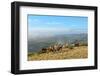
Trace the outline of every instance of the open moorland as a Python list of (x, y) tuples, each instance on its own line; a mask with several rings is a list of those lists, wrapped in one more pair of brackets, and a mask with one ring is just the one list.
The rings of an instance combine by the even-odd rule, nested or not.
[(41, 49), (41, 51), (34, 53), (30, 52), (29, 54), (28, 52), (28, 61), (39, 60), (53, 60), (66, 59), (74, 59), (87, 58), (88, 56), (88, 50), (86, 49), (88, 49), (86, 44), (82, 45), (75, 44), (77, 45), (73, 44), (75, 45), (70, 45), (66, 46), (68, 45), (60, 47), (59, 48), (56, 44), (55, 48), (49, 47), (50, 48), (45, 48)]

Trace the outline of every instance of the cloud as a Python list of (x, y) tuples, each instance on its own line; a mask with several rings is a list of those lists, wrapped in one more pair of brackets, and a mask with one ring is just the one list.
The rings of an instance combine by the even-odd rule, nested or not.
[(52, 33), (59, 32), (66, 32), (70, 30), (71, 29), (65, 28), (30, 28), (29, 31), (32, 32), (42, 32), (40, 33), (45, 32), (54, 32)]
[(30, 24), (39, 23), (41, 21), (37, 19), (28, 19), (28, 21)]
[(52, 24), (50, 25), (54, 24), (52, 25), (61, 24), (60, 22), (59, 22), (48, 22), (45, 24)]
[(29, 37), (36, 38), (41, 37), (45, 36), (43, 37), (48, 37), (61, 34), (65, 34), (71, 30), (67, 28), (31, 28), (28, 32)]
[(33, 19), (32, 21), (36, 22), (40, 21), (38, 19)]
[(52, 37), (56, 35), (70, 34), (74, 34), (87, 33), (87, 31), (80, 29), (75, 29), (61, 28), (34, 28), (28, 31), (28, 36), (29, 40), (31, 37), (32, 39), (43, 38), (45, 37), (46, 38)]

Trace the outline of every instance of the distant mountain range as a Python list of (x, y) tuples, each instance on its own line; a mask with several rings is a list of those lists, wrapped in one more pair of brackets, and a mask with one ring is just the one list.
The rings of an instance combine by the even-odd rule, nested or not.
[[(48, 46), (53, 45), (57, 43), (61, 44), (68, 43), (72, 43), (76, 40), (80, 41), (78, 42), (83, 42), (87, 43), (88, 39), (88, 34), (84, 33), (80, 33), (82, 34), (68, 34), (56, 35), (47, 37), (43, 36), (44, 37), (38, 37), (34, 39), (32, 38), (28, 38), (28, 51), (30, 52), (34, 52), (42, 50), (41, 49), (41, 48), (50, 47)], [(42, 35), (41, 34), (41, 36), (42, 36)]]

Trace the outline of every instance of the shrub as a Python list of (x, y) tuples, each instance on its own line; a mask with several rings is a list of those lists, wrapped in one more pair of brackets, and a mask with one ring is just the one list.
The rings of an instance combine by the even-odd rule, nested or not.
[(80, 46), (88, 46), (88, 44), (86, 43), (81, 43)]
[(28, 56), (36, 55), (35, 54), (35, 53), (29, 53)]
[(70, 49), (73, 49), (75, 47), (72, 45), (68, 45), (69, 50)]
[(46, 51), (42, 50), (36, 53), (39, 54), (46, 53)]

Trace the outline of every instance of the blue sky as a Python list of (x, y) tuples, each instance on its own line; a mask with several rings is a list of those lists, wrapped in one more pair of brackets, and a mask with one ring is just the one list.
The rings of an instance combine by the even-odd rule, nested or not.
[(88, 17), (73, 16), (57, 16), (43, 15), (28, 15), (28, 27), (29, 33), (32, 32), (30, 33), (34, 32), (40, 34), (38, 33), (43, 33), (43, 34), (47, 33), (51, 34), (49, 33), (56, 33), (54, 34), (61, 33), (59, 34), (63, 33), (67, 33), (65, 34), (72, 33), (87, 33), (87, 28), (88, 30), (87, 26), (88, 28)]

